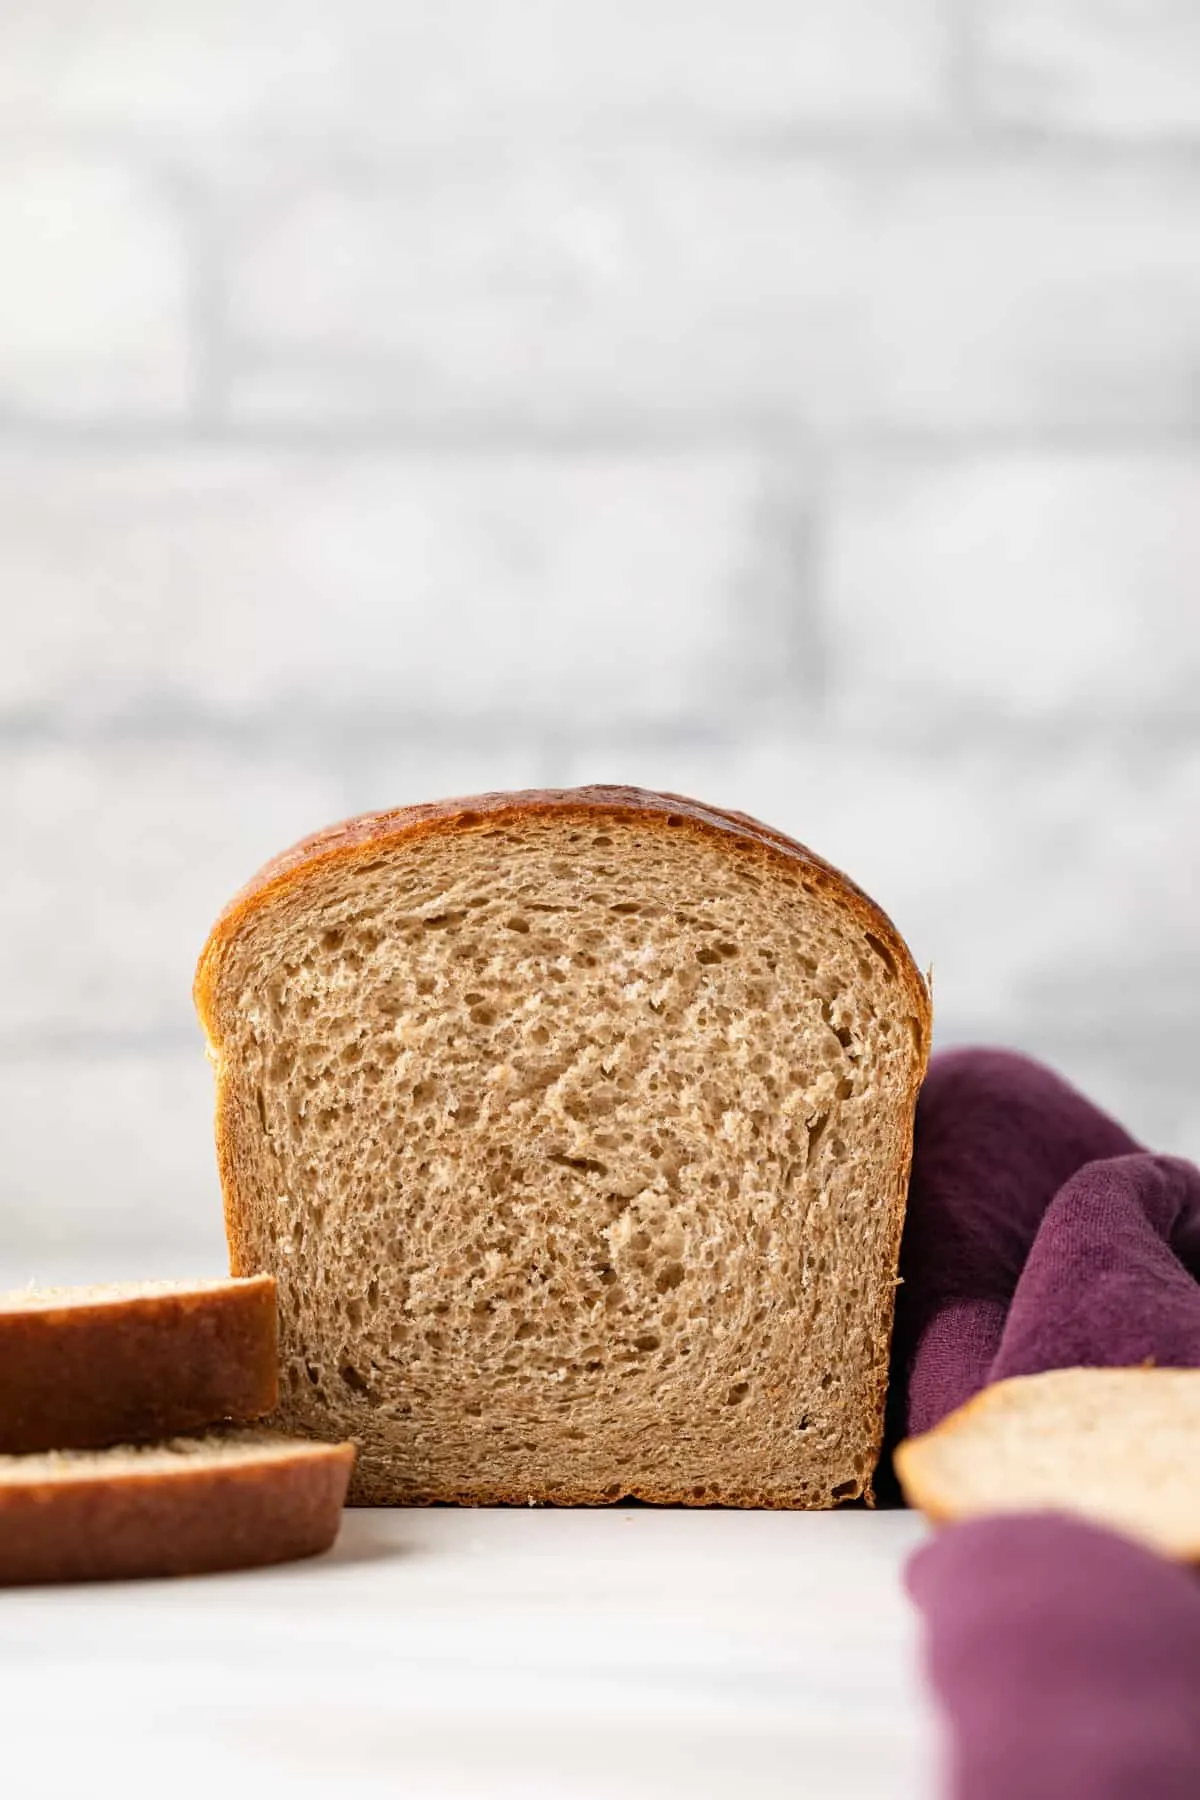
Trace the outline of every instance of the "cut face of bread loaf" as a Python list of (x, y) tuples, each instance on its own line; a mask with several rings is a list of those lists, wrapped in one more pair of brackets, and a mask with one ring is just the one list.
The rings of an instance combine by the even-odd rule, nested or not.
[(898, 1446), (895, 1466), (906, 1498), (938, 1522), (951, 1522), (989, 1513), (1047, 1510), (1076, 1514), (1141, 1541), (1164, 1555), (1200, 1563), (1200, 1370), (1072, 1368), (1000, 1381), (948, 1416), (934, 1430)]
[(353, 1459), (353, 1446), (317, 1444), (258, 1429), (233, 1430), (151, 1445), (0, 1458), (0, 1585), (135, 1578), (202, 1573), (264, 1565), (319, 1554), (336, 1539)]
[(28, 1289), (0, 1293), (0, 1453), (20, 1453), (100, 1446), (176, 1435), (225, 1420), (249, 1421), (271, 1412), (277, 1398), (275, 1281), (263, 1274), (250, 1279), (189, 1282), (148, 1282), (87, 1287)]
[(218, 1150), (234, 1270), (273, 1272), (280, 1286), (281, 1421), (303, 1432), (358, 1441), (354, 1498), (369, 1502), (605, 1502), (628, 1496), (684, 1503), (823, 1506), (866, 1492), (879, 1450), (898, 1246), (910, 1156), (913, 1108), (929, 1045), (929, 996), (895, 927), (848, 879), (784, 837), (743, 817), (635, 789), (584, 789), (480, 798), (371, 816), (309, 840), (265, 870), (218, 922), (200, 963), (196, 997), (218, 1075)]

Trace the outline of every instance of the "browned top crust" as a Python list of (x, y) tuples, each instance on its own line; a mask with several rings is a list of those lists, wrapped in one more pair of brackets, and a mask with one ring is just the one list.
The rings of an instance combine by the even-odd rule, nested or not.
[(308, 836), (266, 864), (231, 901), (214, 925), (200, 958), (194, 986), (194, 1000), (210, 1046), (218, 1041), (216, 994), (223, 952), (249, 918), (262, 908), (294, 891), (309, 874), (337, 865), (366, 861), (381, 849), (430, 837), (485, 829), (494, 823), (517, 824), (545, 819), (594, 821), (598, 817), (668, 829), (682, 829), (723, 842), (732, 850), (748, 851), (803, 868), (821, 885), (837, 896), (886, 952), (908, 992), (921, 1037), (919, 1064), (923, 1068), (931, 1034), (932, 1014), (930, 993), (901, 934), (884, 911), (845, 874), (797, 841), (743, 813), (717, 808), (679, 795), (625, 786), (590, 785), (573, 789), (532, 789), (456, 798), (360, 815)]

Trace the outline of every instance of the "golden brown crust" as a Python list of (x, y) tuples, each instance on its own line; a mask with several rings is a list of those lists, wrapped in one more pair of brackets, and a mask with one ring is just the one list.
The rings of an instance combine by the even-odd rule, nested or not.
[[(600, 817), (661, 830), (687, 830), (721, 842), (732, 852), (762, 857), (803, 872), (804, 879), (840, 903), (867, 936), (871, 950), (888, 966), (905, 993), (914, 1041), (913, 1072), (905, 1107), (911, 1119), (928, 1057), (932, 1026), (931, 995), (901, 934), (884, 911), (845, 874), (800, 843), (743, 813), (713, 807), (677, 794), (628, 787), (596, 785), (574, 789), (490, 793), (361, 815), (309, 836), (266, 864), (226, 907), (210, 933), (197, 968), (193, 995), (217, 1074), (216, 1119), (217, 1156), (226, 1204), (226, 1226), (233, 1272), (249, 1273), (254, 1264), (241, 1240), (233, 1198), (237, 1178), (221, 1057), (219, 992), (224, 956), (243, 928), (260, 910), (291, 897), (313, 874), (372, 860), (379, 852), (436, 835), (485, 831), (496, 824), (515, 825), (543, 820), (595, 822)], [(888, 1281), (895, 1282), (910, 1166), (907, 1158), (898, 1173), (886, 1270)], [(876, 1457), (880, 1450), (892, 1317), (889, 1293), (883, 1341), (877, 1346), (879, 1374), (873, 1399)], [(695, 1504), (689, 1495), (667, 1491), (639, 1497), (670, 1503)], [(611, 1503), (611, 1496), (585, 1494), (570, 1498), (572, 1504)], [(731, 1497), (725, 1504), (781, 1504), (777, 1499)], [(529, 1496), (496, 1494), (493, 1503), (525, 1503)], [(355, 1498), (366, 1498), (370, 1488), (360, 1474)], [(864, 1497), (874, 1499), (868, 1480)]]
[(52, 1304), (0, 1303), (0, 1453), (21, 1454), (60, 1449), (88, 1449), (180, 1435), (225, 1420), (249, 1421), (269, 1414), (277, 1402), (276, 1302), (274, 1277), (261, 1274), (249, 1279), (185, 1290), (102, 1298), (94, 1290), (66, 1291)]
[(297, 1443), (293, 1455), (262, 1460), (205, 1464), (201, 1459), (182, 1459), (177, 1470), (146, 1473), (130, 1468), (105, 1472), (94, 1466), (80, 1476), (0, 1484), (0, 1586), (182, 1575), (261, 1566), (320, 1554), (336, 1539), (354, 1457), (353, 1446)]
[(926, 1053), (932, 1019), (929, 993), (904, 940), (888, 916), (848, 876), (796, 841), (745, 814), (711, 807), (682, 796), (629, 787), (595, 785), (567, 790), (540, 789), (483, 794), (359, 815), (306, 837), (268, 863), (245, 885), (218, 917), (200, 957), (193, 996), (210, 1045), (219, 1052), (215, 1001), (222, 953), (253, 912), (291, 892), (318, 869), (365, 860), (379, 850), (434, 835), (485, 829), (493, 823), (517, 824), (549, 816), (559, 820), (607, 818), (668, 829), (684, 827), (724, 840), (730, 847), (751, 846), (806, 869), (819, 884), (838, 894), (863, 927), (879, 937), (907, 986)]

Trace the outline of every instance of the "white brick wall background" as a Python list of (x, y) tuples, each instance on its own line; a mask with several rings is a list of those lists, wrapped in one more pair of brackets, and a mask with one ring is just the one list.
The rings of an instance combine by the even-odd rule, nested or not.
[(192, 964), (213, 914), (261, 859), (347, 811), (487, 787), (613, 779), (667, 785), (760, 813), (846, 866), (893, 914), (935, 976), (940, 1041), (1007, 1041), (1051, 1057), (1159, 1147), (1200, 1154), (1200, 7), (1180, 0), (237, 0), (5, 0), (0, 33), (0, 1282), (101, 1254), (145, 1271), (221, 1261), (208, 1070), (189, 1008)]

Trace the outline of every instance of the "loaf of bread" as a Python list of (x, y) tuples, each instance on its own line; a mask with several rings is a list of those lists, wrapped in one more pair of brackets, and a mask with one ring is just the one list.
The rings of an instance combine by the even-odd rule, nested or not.
[(277, 1349), (275, 1281), (264, 1273), (246, 1279), (19, 1290), (0, 1294), (0, 1454), (87, 1448), (173, 1436), (225, 1420), (248, 1421), (270, 1413), (277, 1401)]
[(824, 1506), (867, 1493), (879, 1447), (914, 1105), (931, 1033), (929, 994), (896, 927), (850, 880), (790, 839), (744, 816), (629, 788), (489, 795), (364, 817), (307, 840), (263, 870), (218, 920), (200, 961), (195, 995), (217, 1075), (217, 1143), (233, 1269), (274, 1273), (280, 1286), (281, 1422), (318, 1438), (353, 1437), (360, 1449), (352, 1495), (358, 1502), (597, 1503), (628, 1497), (689, 1504)]
[(0, 1458), (0, 1586), (192, 1574), (270, 1564), (314, 1555), (330, 1547), (336, 1538), (353, 1460), (353, 1446), (318, 1444), (250, 1428), (144, 1446)]
[(947, 1523), (984, 1514), (1049, 1510), (1076, 1515), (1121, 1532), (1174, 1559), (1200, 1563), (1200, 1369), (1072, 1368), (1005, 1380), (987, 1388), (929, 1432), (897, 1447), (895, 1465), (906, 1498), (936, 1522)]

